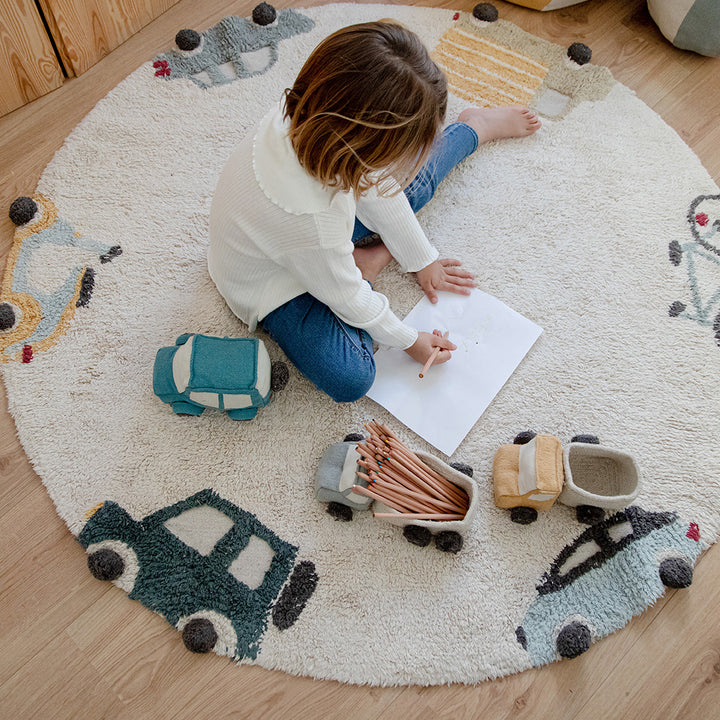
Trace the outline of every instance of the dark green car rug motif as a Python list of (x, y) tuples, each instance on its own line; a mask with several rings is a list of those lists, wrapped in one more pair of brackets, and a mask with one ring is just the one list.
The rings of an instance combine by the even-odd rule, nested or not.
[(309, 561), (295, 562), (298, 548), (282, 540), (256, 518), (208, 489), (136, 521), (117, 503), (105, 502), (92, 511), (78, 539), (87, 552), (90, 571), (98, 579), (112, 581), (132, 598), (163, 616), (182, 633), (185, 646), (193, 652), (215, 652), (239, 660), (256, 658), (269, 617), (279, 630), (287, 629), (295, 623), (315, 589), (318, 579), (314, 564)]

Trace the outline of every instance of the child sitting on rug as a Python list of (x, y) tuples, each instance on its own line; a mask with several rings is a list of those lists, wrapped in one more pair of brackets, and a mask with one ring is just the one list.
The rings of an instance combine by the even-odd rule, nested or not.
[[(482, 141), (531, 135), (541, 124), (534, 112), (522, 107), (466, 110), (440, 134), (447, 106), (446, 79), (416, 35), (392, 20), (348, 26), (326, 38), (311, 54), (282, 103), (272, 109), (232, 154), (219, 179), (210, 213), (209, 273), (232, 311), (254, 330), (259, 323), (302, 373), (337, 402), (351, 402), (365, 395), (374, 381), (373, 341), (403, 349), (422, 366), (438, 347), (437, 363), (447, 362), (456, 346), (438, 332), (419, 332), (395, 317), (385, 296), (373, 290), (372, 283), (393, 257), (404, 272), (412, 272), (429, 299), (436, 303), (438, 290), (468, 295), (475, 282), (457, 259), (440, 259), (413, 214), (433, 196), (437, 184)], [(382, 243), (354, 247), (372, 231), (381, 235)]]

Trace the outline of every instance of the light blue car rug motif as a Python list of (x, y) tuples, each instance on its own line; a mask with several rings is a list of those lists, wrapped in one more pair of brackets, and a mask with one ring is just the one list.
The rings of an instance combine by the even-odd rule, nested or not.
[(573, 658), (588, 650), (592, 642), (617, 630), (659, 598), (666, 587), (685, 588), (692, 584), (693, 568), (701, 549), (699, 528), (696, 523), (684, 524), (674, 512), (648, 512), (636, 506), (631, 506), (606, 520), (591, 526), (574, 541), (563, 549), (537, 587), (538, 595), (527, 611), (521, 625), (516, 630), (517, 640), (528, 653), (534, 666), (542, 665), (562, 657)]
[(690, 305), (680, 300), (674, 301), (669, 308), (669, 317), (683, 317), (694, 321), (701, 325), (711, 327), (716, 343), (720, 346), (720, 195), (700, 195), (691, 203), (687, 217), (693, 239), (681, 245), (676, 239), (669, 243), (669, 261), (677, 267), (684, 261), (686, 266), (691, 295)]
[(155, 76), (169, 80), (186, 78), (204, 89), (265, 73), (277, 62), (280, 41), (311, 30), (315, 23), (309, 18), (292, 9), (282, 9), (278, 12), (266, 3), (260, 3), (253, 12), (253, 20), (229, 15), (203, 33), (190, 29), (180, 30), (175, 37), (176, 48), (157, 56), (154, 60)]
[(295, 623), (315, 589), (318, 579), (312, 561), (295, 562), (298, 548), (282, 540), (255, 517), (208, 489), (136, 521), (118, 503), (106, 502), (91, 510), (86, 524), (78, 537), (80, 544), (86, 549), (90, 571), (98, 579), (111, 581), (145, 606), (163, 616), (182, 633), (183, 641), (189, 650), (200, 653), (212, 651), (238, 660), (256, 658), (269, 618), (282, 631)]
[(9, 214), (17, 229), (8, 257), (0, 293), (0, 362), (17, 361), (29, 363), (37, 352), (47, 350), (66, 332), (77, 308), (88, 306), (95, 284), (95, 265), (108, 263), (122, 253), (120, 246), (100, 243), (84, 236), (58, 215), (57, 207), (47, 198), (39, 194), (32, 197), (19, 197), (12, 203)]

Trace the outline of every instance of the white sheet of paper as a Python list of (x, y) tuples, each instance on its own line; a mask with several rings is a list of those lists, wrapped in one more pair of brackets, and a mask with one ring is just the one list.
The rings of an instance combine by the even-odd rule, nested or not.
[(419, 373), (422, 368), (403, 351), (395, 348), (381, 348), (375, 353), (376, 379), (367, 396), (386, 409), (409, 428), (448, 456), (452, 454), (515, 370), (542, 332), (542, 328), (518, 313), (499, 300), (475, 288), (469, 297), (446, 292), (440, 293), (438, 303), (434, 306), (425, 296), (407, 315), (405, 322), (415, 328), (429, 332), (435, 329), (449, 332), (449, 339), (458, 346), (448, 362), (430, 367), (421, 380)]

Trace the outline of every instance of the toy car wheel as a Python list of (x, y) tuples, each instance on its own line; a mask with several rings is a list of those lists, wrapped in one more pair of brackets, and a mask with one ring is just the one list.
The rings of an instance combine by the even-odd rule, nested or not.
[(458, 553), (463, 548), (463, 537), (458, 533), (454, 531), (443, 531), (434, 536), (436, 548), (443, 552), (454, 554)]
[(187, 29), (182, 29), (175, 35), (175, 42), (179, 50), (187, 52), (191, 52), (200, 47), (202, 40), (202, 36), (196, 30), (185, 28)]
[(225, 615), (214, 610), (204, 609), (178, 619), (176, 626), (181, 633), (183, 642), (188, 650), (195, 653), (207, 653), (211, 651), (234, 658), (236, 657), (238, 640), (236, 631), (231, 620)]
[(212, 622), (206, 618), (198, 617), (190, 620), (183, 629), (182, 634), (183, 642), (188, 650), (195, 653), (209, 653), (215, 646), (218, 639), (218, 635)]
[(272, 622), (280, 630), (284, 630), (292, 626), (296, 621), (305, 607), (307, 602), (314, 592), (319, 578), (316, 572), (314, 563), (310, 561), (301, 561), (293, 570), (288, 582), (281, 592), (278, 600), (272, 610)]
[(580, 505), (576, 507), (576, 517), (578, 522), (589, 525), (593, 525), (605, 519), (605, 513), (604, 509), (596, 506), (586, 505)]
[(681, 589), (689, 587), (692, 583), (693, 579), (693, 568), (686, 558), (680, 557), (665, 558), (660, 564), (659, 569), (660, 579), (666, 587), (677, 589)]
[(12, 329), (16, 325), (17, 315), (13, 306), (8, 303), (4, 302), (0, 304), (0, 332), (5, 332)]
[(571, 442), (576, 443), (574, 442), (580, 443), (595, 444), (597, 445), (601, 443), (597, 435), (591, 434), (579, 434), (571, 437)]
[(86, 549), (88, 556), (88, 568), (93, 576), (99, 580), (112, 582), (117, 586), (129, 593), (133, 590), (139, 570), (139, 565), (137, 555), (131, 546), (119, 540), (108, 539), (89, 545)]
[(431, 541), (432, 535), (429, 529), (423, 526), (411, 525), (406, 525), (403, 530), (403, 534), (406, 540), (412, 544), (422, 547), (427, 546)]
[(538, 516), (537, 510), (533, 508), (520, 506), (522, 507), (516, 507), (511, 509), (510, 516), (512, 522), (523, 525), (528, 525), (536, 521)]
[(274, 361), (271, 366), (271, 390), (274, 392), (278, 392), (284, 389), (289, 381), (289, 370), (287, 364), (282, 361)]
[(108, 581), (117, 580), (123, 573), (125, 569), (125, 562), (119, 553), (109, 548), (102, 548), (88, 555), (88, 567), (92, 575), (99, 580)]
[(363, 435), (359, 433), (350, 433), (344, 437), (343, 442), (361, 442), (365, 439)]
[(197, 416), (202, 414), (203, 408), (184, 402), (179, 401), (172, 403), (172, 408), (175, 414), (181, 416)]
[(513, 444), (517, 444), (519, 445), (526, 444), (532, 440), (536, 436), (536, 432), (529, 430), (518, 433), (513, 440)]
[(350, 522), (353, 518), (353, 510), (351, 507), (335, 501), (328, 502), (327, 513), (333, 517), (336, 521)]
[(471, 478), (473, 477), (474, 471), (472, 467), (464, 463), (458, 462), (452, 462), (449, 466)]
[(574, 658), (587, 651), (590, 647), (592, 643), (592, 634), (590, 629), (587, 625), (580, 621), (574, 621), (562, 628), (557, 637), (556, 644), (557, 650), (561, 657), (568, 659)]
[(592, 52), (590, 47), (583, 43), (578, 42), (574, 42), (567, 48), (567, 57), (579, 65), (584, 65), (591, 61)]
[(11, 205), (9, 211), (9, 217), (14, 224), (19, 227), (26, 224), (35, 219), (38, 212), (38, 204), (31, 198), (26, 196), (22, 196), (15, 199)]

